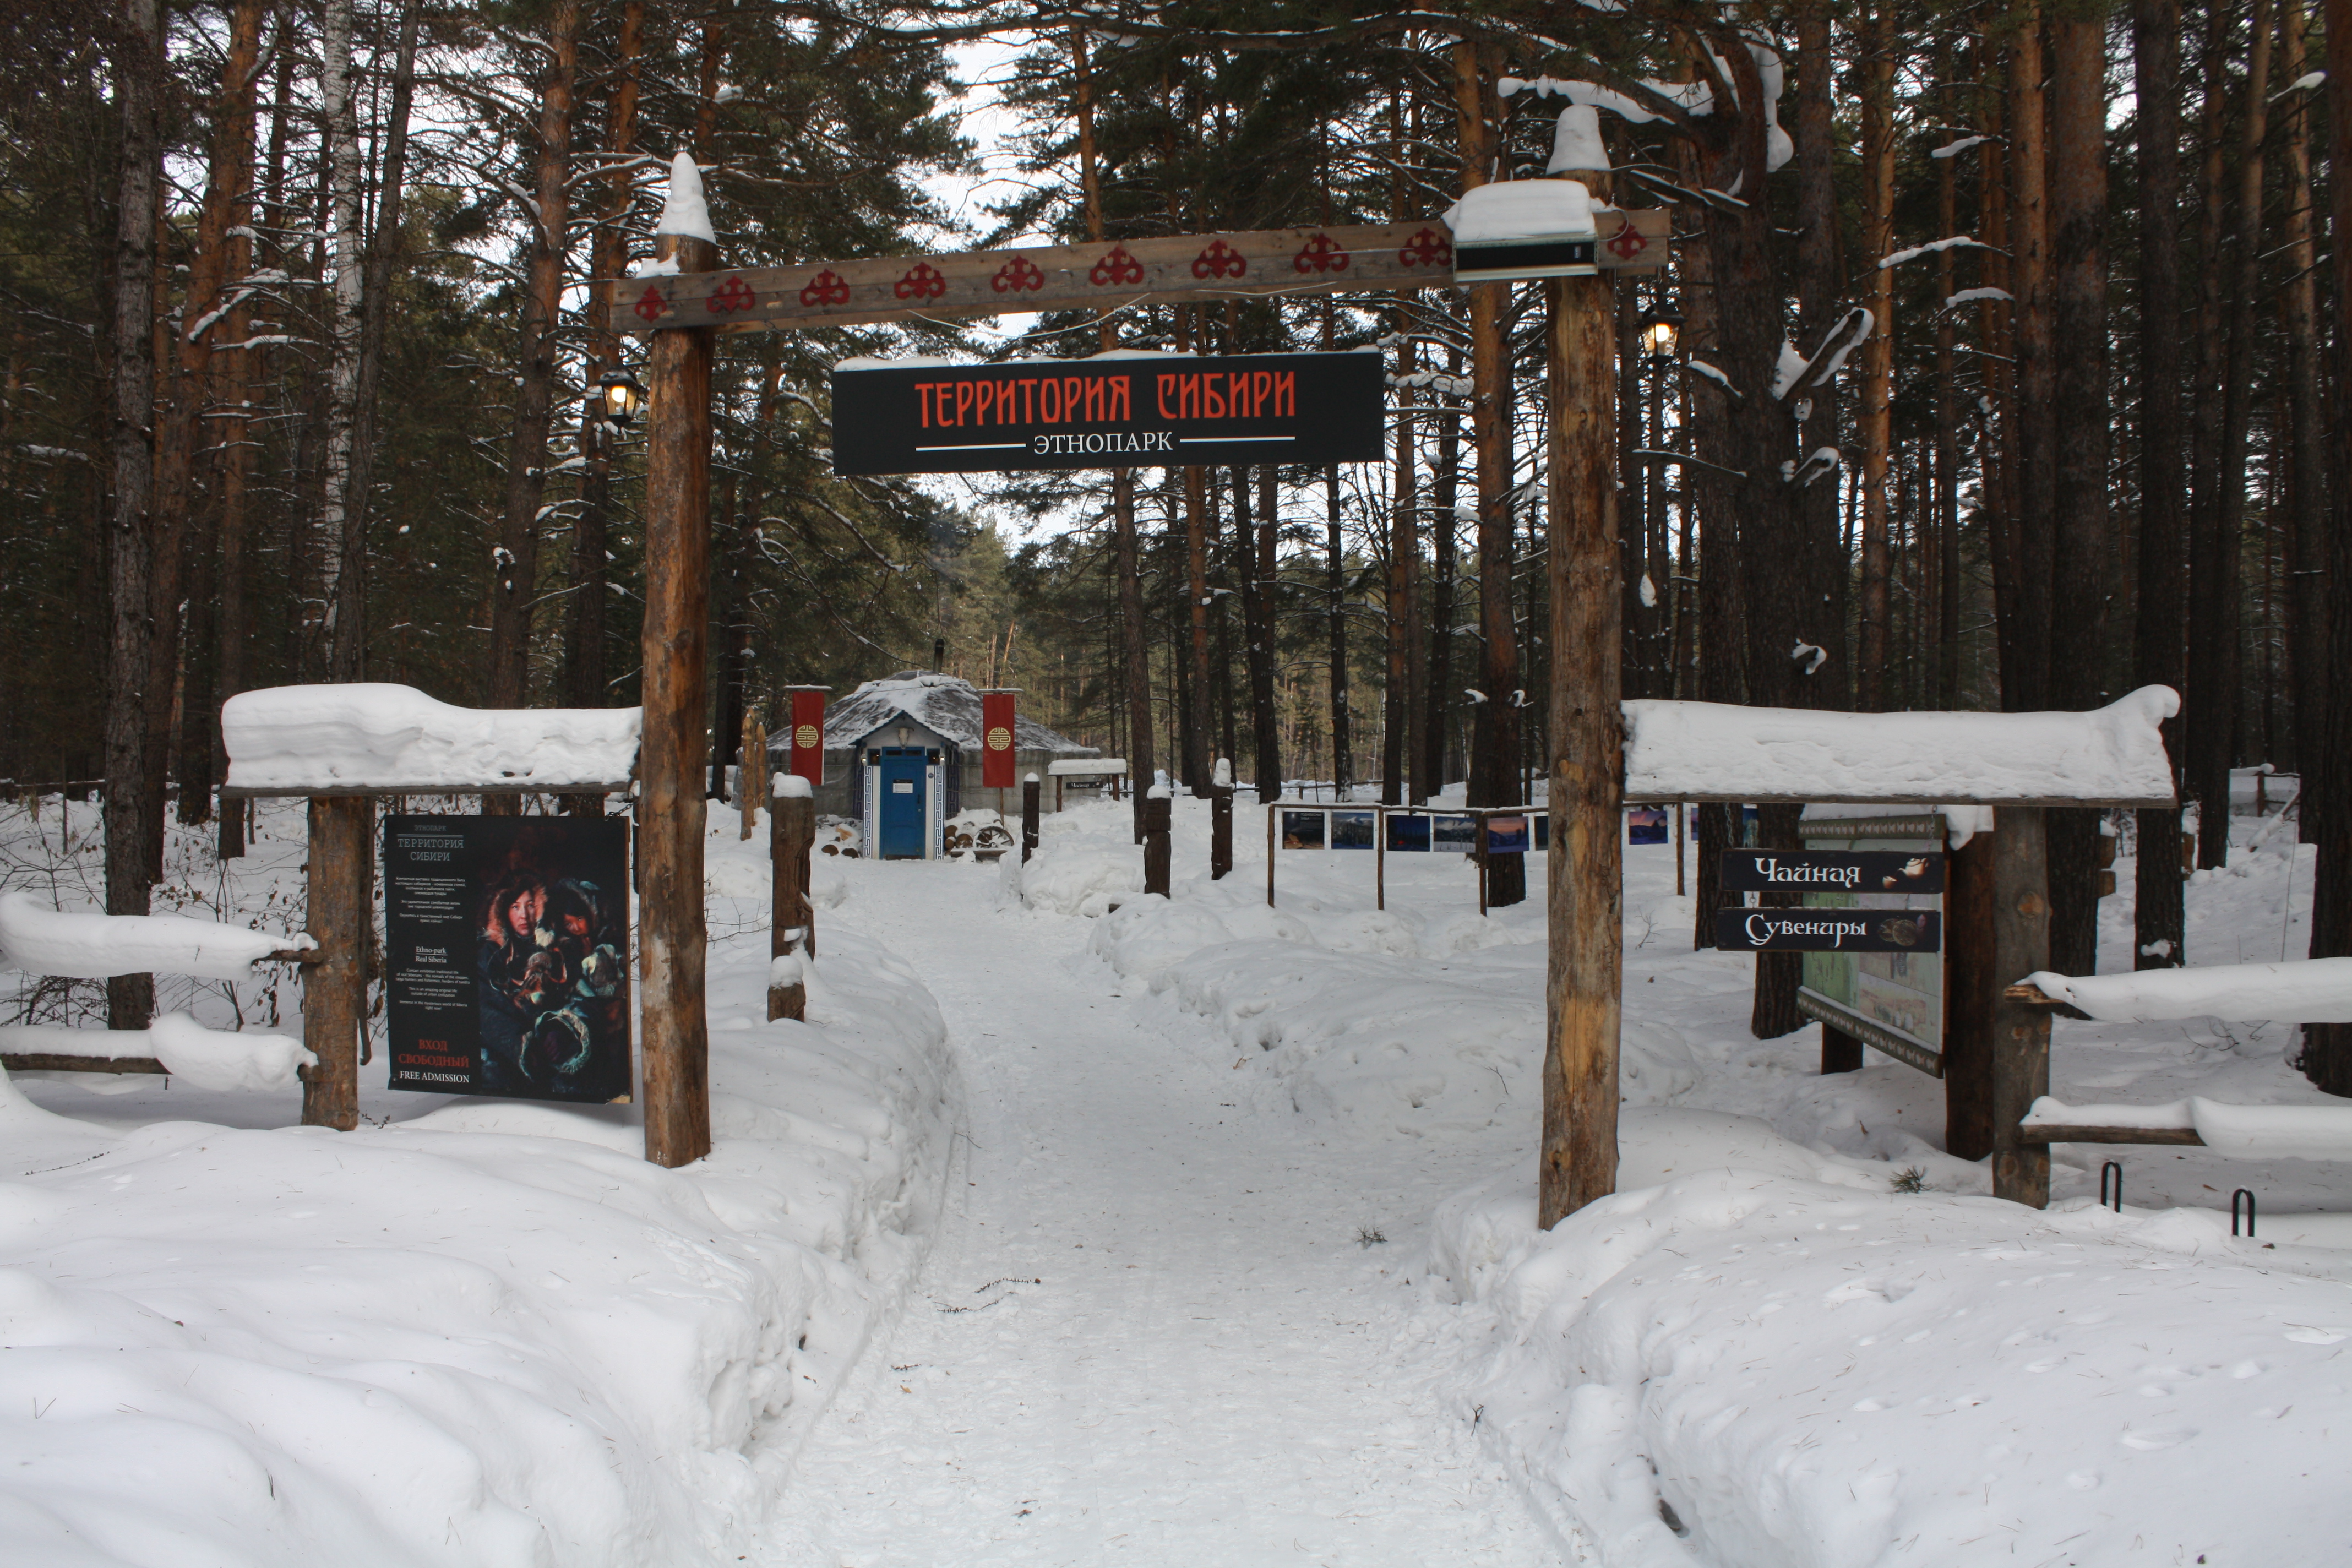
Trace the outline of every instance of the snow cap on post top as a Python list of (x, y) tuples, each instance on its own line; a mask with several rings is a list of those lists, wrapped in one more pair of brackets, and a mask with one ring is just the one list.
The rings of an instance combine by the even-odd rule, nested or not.
[(1546, 169), (1547, 174), (1559, 174), (1564, 172), (1610, 172), (1612, 166), (1600, 127), (1597, 108), (1572, 102), (1561, 110), (1557, 122), (1554, 143)]
[(772, 779), (772, 798), (779, 799), (813, 798), (813, 789), (807, 778), (796, 773), (784, 773), (773, 775)]
[(715, 238), (698, 169), (689, 151), (679, 151), (671, 165), (664, 209), (655, 231), (656, 235), (668, 235), (698, 239), (715, 245)]

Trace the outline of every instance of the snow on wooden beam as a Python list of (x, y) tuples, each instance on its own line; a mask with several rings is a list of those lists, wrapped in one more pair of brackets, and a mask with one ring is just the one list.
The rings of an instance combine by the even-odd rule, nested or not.
[(309, 938), (172, 915), (125, 916), (59, 911), (31, 894), (20, 891), (0, 894), (0, 966), (32, 974), (100, 979), (124, 974), (160, 973), (217, 980), (247, 980), (255, 962), (310, 962), (315, 955), (304, 947)]
[(2050, 1000), (2075, 1007), (2091, 1019), (2103, 1022), (2142, 1023), (2208, 1017), (2229, 1022), (2327, 1023), (2352, 1022), (2352, 958), (2338, 957), (2272, 963), (2147, 970), (2103, 975), (2066, 976), (2042, 970), (2028, 976), (2023, 984), (2036, 989)]
[(2024, 1140), (2031, 1142), (2100, 1142), (2201, 1145), (2234, 1158), (2352, 1161), (2352, 1106), (2338, 1104), (2237, 1105), (2197, 1097), (2154, 1106), (2094, 1105), (2074, 1107), (2044, 1095), (2034, 1101), (2020, 1126)]
[(299, 1068), (316, 1065), (316, 1058), (298, 1041), (287, 1036), (257, 1030), (213, 1030), (197, 1024), (184, 1012), (160, 1014), (149, 1028), (139, 1030), (89, 1029), (26, 1025), (0, 1026), (0, 1064), (9, 1070), (76, 1071), (110, 1074), (161, 1074), (175, 1077), (196, 1088), (223, 1090), (286, 1089), (296, 1084)]
[(382, 682), (278, 687), (239, 693), (222, 705), (222, 732), (230, 764), (223, 797), (467, 793), (612, 793), (626, 791), (639, 745), (641, 709), (476, 710), (443, 703), (404, 686)]
[(1786, 803), (1930, 802), (1990, 805), (2163, 807), (2175, 804), (2171, 771), (2158, 725), (2179, 710), (2179, 696), (2168, 688), (2151, 685), (2093, 712), (1927, 712), (1862, 713), (1651, 700), (1626, 700), (1625, 796), (1630, 801)]

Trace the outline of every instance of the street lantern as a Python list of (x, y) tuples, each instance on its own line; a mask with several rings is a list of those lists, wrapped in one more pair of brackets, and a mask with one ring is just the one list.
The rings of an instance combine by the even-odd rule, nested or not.
[(1646, 353), (1658, 358), (1671, 358), (1675, 354), (1682, 319), (1680, 313), (1668, 305), (1663, 305), (1644, 313), (1640, 329), (1641, 342)]
[(604, 421), (624, 428), (633, 423), (645, 403), (647, 389), (630, 373), (616, 369), (605, 371), (600, 377), (596, 395), (599, 399), (601, 414)]

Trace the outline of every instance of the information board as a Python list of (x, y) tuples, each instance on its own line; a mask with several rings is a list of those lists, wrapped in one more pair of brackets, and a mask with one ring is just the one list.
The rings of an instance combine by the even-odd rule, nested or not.
[(1362, 462), (1381, 459), (1385, 392), (1381, 356), (1371, 352), (1229, 356), (1151, 355), (979, 365), (854, 365), (833, 373), (835, 468), (842, 475), (1007, 471), (1223, 464)]
[[(1940, 1072), (1945, 1009), (1940, 941), (1913, 944), (1808, 951), (1798, 1000), (1800, 1009), (1923, 1071)], [(1930, 814), (1906, 818), (1810, 819), (1800, 826), (1811, 847), (1829, 838), (1840, 846), (1834, 851), (1811, 847), (1794, 858), (1829, 863), (1852, 862), (1870, 868), (1856, 891), (1821, 889), (1805, 896), (1806, 913), (1845, 913), (1877, 920), (1940, 921), (1947, 868), (1942, 821)]]
[(1725, 891), (1864, 894), (1939, 895), (1944, 891), (1945, 857), (1936, 852), (1736, 849), (1724, 851), (1721, 862), (1722, 886)]
[(1727, 951), (1793, 951), (1810, 952), (1889, 953), (1935, 953), (1940, 947), (1940, 915), (1933, 912), (1892, 912), (1864, 909), (1793, 909), (1729, 908), (1717, 910), (1717, 946)]
[(631, 1090), (628, 824), (625, 817), (394, 816), (384, 822), (384, 869), (390, 1087), (395, 1089), (591, 1102), (627, 1100)]

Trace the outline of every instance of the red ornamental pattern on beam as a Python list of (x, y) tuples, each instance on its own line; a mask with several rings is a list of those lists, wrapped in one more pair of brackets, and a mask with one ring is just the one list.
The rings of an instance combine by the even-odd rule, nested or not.
[[(1450, 232), (1441, 221), (1424, 220), (1407, 224), (1255, 231), (1027, 249), (834, 261), (633, 279), (629, 331), (703, 325), (736, 330), (855, 324), (907, 318), (1113, 307), (1130, 304), (1210, 301), (1272, 295), (1452, 287), (1454, 249)], [(1597, 213), (1601, 266), (1645, 269), (1664, 265), (1669, 247), (1671, 216), (1664, 210)]]

